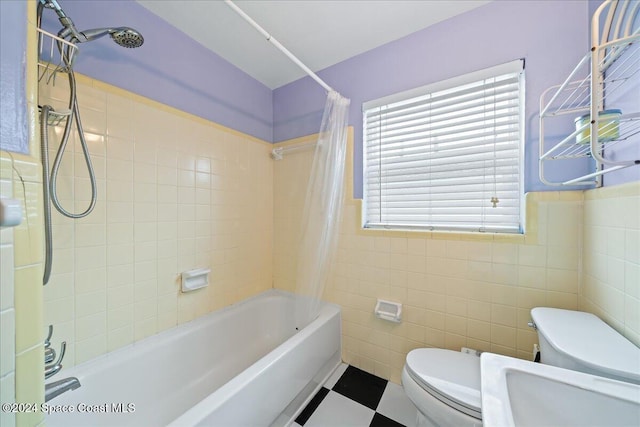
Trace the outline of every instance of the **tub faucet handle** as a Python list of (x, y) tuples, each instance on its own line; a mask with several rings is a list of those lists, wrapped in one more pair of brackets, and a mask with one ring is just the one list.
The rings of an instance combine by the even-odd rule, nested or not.
[(62, 369), (62, 365), (60, 364), (53, 364), (45, 367), (44, 375), (46, 380), (47, 379), (48, 379), (56, 374)]
[(56, 357), (56, 353), (54, 349), (50, 347), (46, 347), (44, 353), (44, 361), (45, 365), (52, 362)]
[(62, 342), (60, 352), (57, 360), (53, 363), (45, 366), (45, 380), (51, 377), (57, 373), (62, 369), (62, 361), (64, 357), (66, 350), (66, 342)]

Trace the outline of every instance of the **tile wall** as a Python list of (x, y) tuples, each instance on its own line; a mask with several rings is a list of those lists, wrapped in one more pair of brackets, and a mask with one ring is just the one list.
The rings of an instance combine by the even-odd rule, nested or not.
[[(66, 366), (71, 366), (124, 346), (272, 287), (273, 169), (269, 144), (94, 80), (78, 76), (78, 98), (98, 188), (98, 201), (93, 212), (84, 219), (70, 220), (53, 209), (54, 260), (51, 280), (44, 290), (44, 322), (55, 326), (54, 345), (65, 339), (69, 346)], [(83, 211), (89, 204), (90, 185), (78, 137), (74, 133), (66, 156), (61, 164), (58, 191), (60, 201), (67, 210)], [(187, 294), (180, 293), (179, 272), (202, 267), (211, 268), (210, 287)], [(40, 83), (40, 102), (64, 110), (69, 88), (60, 77), (55, 85)], [(58, 127), (51, 130), (49, 155), (53, 160), (62, 129)]]
[[(351, 183), (347, 182), (345, 207), (337, 257), (325, 297), (341, 306), (343, 319), (343, 361), (398, 383), (407, 352), (414, 348), (431, 346), (459, 350), (462, 346), (530, 359), (537, 334), (527, 326), (530, 308), (541, 305), (577, 309), (582, 221), (582, 192), (556, 192), (532, 193), (527, 196), (527, 234), (523, 236), (478, 235), (455, 233), (408, 233), (362, 230), (360, 226), (360, 201), (351, 199)], [(313, 150), (286, 154), (283, 160), (274, 163), (274, 287), (290, 290), (294, 288), (296, 249), (301, 209)], [(403, 322), (396, 325), (376, 318), (372, 315), (377, 297), (403, 303)], [(313, 137), (288, 141), (283, 145), (303, 143)], [(346, 170), (346, 177), (351, 177), (351, 170)]]
[[(19, 200), (23, 207), (22, 223), (15, 227), (0, 230), (0, 382), (2, 402), (41, 402), (44, 395), (44, 382), (42, 320), (42, 247), (43, 236), (40, 169), (36, 159), (26, 156), (2, 152), (0, 158), (0, 191), (3, 197), (10, 197)], [(19, 413), (14, 416), (3, 412), (0, 416), (0, 425), (36, 425), (42, 420), (41, 413)]]
[[(9, 228), (0, 228), (0, 235), (0, 403), (15, 402), (15, 314), (14, 291), (14, 253), (13, 230)], [(3, 155), (0, 159), (0, 194), (5, 198), (13, 198), (13, 174), (11, 162), (11, 158)], [(2, 411), (0, 415), (0, 425), (15, 426), (15, 414)]]
[[(20, 201), (23, 208), (22, 223), (16, 227), (0, 229), (0, 402), (19, 402), (42, 403), (44, 399), (43, 335), (42, 330), (42, 251), (43, 233), (41, 195), (42, 180), (39, 160), (36, 98), (37, 82), (35, 49), (26, 49), (26, 91), (29, 138), (29, 156), (0, 151), (0, 194), (4, 197), (11, 197)], [(43, 423), (42, 412), (19, 413), (15, 414), (0, 412), (0, 423), (3, 427), (20, 426), (37, 426)], [(35, 22), (30, 18), (27, 27), (27, 46), (35, 46)], [(35, 1), (27, 4), (29, 18), (35, 16)]]
[[(15, 335), (11, 337), (11, 328), (3, 321), (2, 363), (11, 364), (10, 347), (9, 339), (14, 338), (15, 362), (15, 402), (42, 402), (44, 395), (44, 364), (42, 320), (42, 306), (43, 238), (41, 182), (40, 168), (37, 159), (3, 152), (1, 157), (3, 194), (7, 184), (11, 185), (12, 197), (20, 201), (23, 207), (22, 223), (18, 226), (2, 230), (2, 240), (9, 243), (2, 245), (3, 252), (2, 257), (2, 305), (13, 303), (15, 308), (13, 312)], [(17, 413), (15, 419), (16, 425), (34, 426), (41, 422), (43, 416), (39, 411), (29, 413)], [(3, 315), (10, 314), (12, 310), (6, 310)], [(13, 257), (13, 271), (11, 271), (11, 261)], [(13, 279), (13, 289), (11, 289), (11, 279)], [(8, 169), (10, 175), (5, 179)], [(5, 341), (5, 333), (9, 334)]]
[[(295, 292), (295, 287), (298, 249), (302, 215), (304, 206), (308, 180), (312, 165), (314, 151), (311, 147), (307, 149), (293, 151), (284, 155), (282, 160), (274, 161), (274, 215), (273, 282), (275, 288)], [(275, 147), (285, 147), (289, 145), (298, 145), (313, 144), (317, 138), (316, 134), (276, 144)]]
[(586, 191), (584, 211), (583, 287), (580, 294), (580, 309), (596, 314), (638, 346), (640, 346), (640, 181), (618, 186)]

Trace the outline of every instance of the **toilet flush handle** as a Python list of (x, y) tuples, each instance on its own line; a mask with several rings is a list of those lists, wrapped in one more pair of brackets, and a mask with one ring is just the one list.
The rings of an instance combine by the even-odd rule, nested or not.
[(528, 326), (532, 328), (537, 330), (537, 327), (533, 321), (529, 321), (528, 324)]

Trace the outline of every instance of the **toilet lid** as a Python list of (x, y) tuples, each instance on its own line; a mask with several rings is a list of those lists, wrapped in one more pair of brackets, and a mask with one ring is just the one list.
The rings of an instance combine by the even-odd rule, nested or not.
[(407, 355), (406, 362), (407, 371), (414, 381), (433, 396), (444, 403), (457, 409), (471, 416), (481, 419), (481, 407), (480, 358), (474, 355), (443, 349), (427, 348), (413, 350)]
[(598, 372), (624, 379), (636, 383), (640, 382), (640, 349), (635, 345), (599, 318), (591, 313), (569, 310), (544, 307), (539, 307), (531, 309), (531, 315), (539, 333), (544, 337), (555, 350), (580, 363)]

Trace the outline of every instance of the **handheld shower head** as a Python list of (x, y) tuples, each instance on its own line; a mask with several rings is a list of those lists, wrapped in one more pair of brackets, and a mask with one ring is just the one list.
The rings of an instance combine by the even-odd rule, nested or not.
[(136, 48), (141, 46), (144, 42), (144, 38), (140, 33), (133, 29), (124, 27), (113, 33), (111, 33), (111, 36), (114, 41), (121, 46), (128, 48)]
[(119, 27), (115, 28), (102, 28), (86, 30), (79, 33), (80, 37), (76, 41), (82, 43), (94, 40), (109, 34), (114, 41), (119, 45), (128, 48), (136, 48), (141, 46), (144, 42), (143, 36), (137, 31), (128, 27)]

